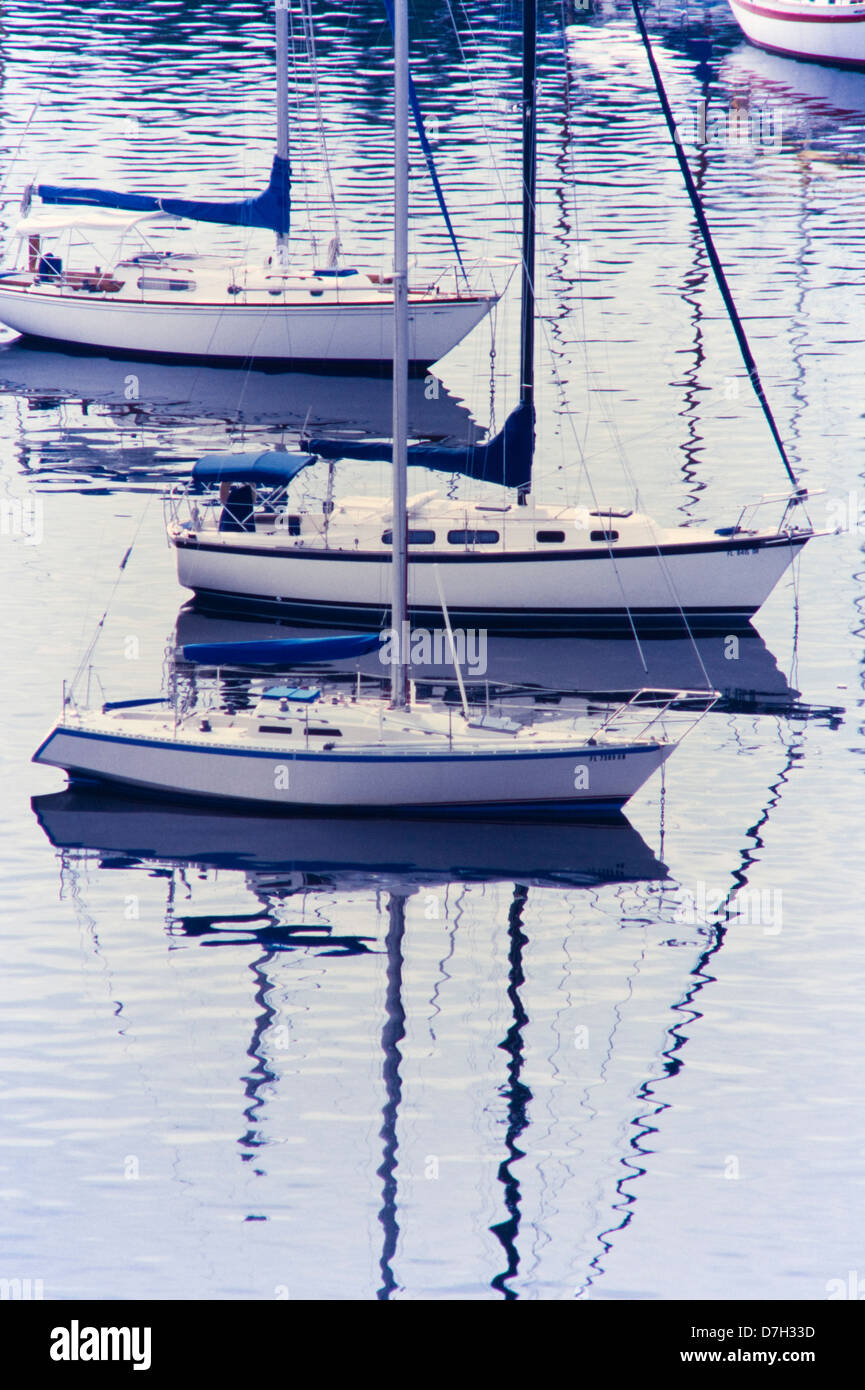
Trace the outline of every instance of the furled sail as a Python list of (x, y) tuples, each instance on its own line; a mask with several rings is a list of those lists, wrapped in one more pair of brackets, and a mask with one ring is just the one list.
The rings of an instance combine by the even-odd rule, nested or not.
[(236, 202), (214, 202), (148, 195), (74, 186), (39, 184), (35, 190), (44, 203), (111, 208), (144, 213), (162, 213), (204, 222), (269, 230), (281, 235), (287, 235), (290, 229), (291, 195), (291, 173), (289, 160), (275, 155), (267, 188), (255, 197)]
[(324, 662), (350, 658), (371, 652), (381, 645), (382, 634), (378, 632), (310, 638), (270, 639), (259, 641), (185, 644), (180, 649), (183, 659), (195, 663), (213, 666), (290, 665)]
[[(407, 448), (407, 463), (440, 472), (456, 473), (466, 477), (511, 488), (525, 488), (531, 480), (534, 439), (534, 411), (531, 405), (522, 402), (509, 415), (502, 430), (486, 443), (461, 446), (445, 446), (430, 444), (413, 444)], [(314, 438), (303, 441), (306, 447), (321, 458), (387, 462), (392, 460), (392, 445), (387, 442), (356, 442), (326, 438)]]

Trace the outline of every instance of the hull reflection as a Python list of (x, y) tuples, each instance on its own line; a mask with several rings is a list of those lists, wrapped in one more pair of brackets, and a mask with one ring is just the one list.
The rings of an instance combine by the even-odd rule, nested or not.
[(665, 879), (668, 872), (624, 816), (577, 824), (480, 821), (461, 823), (320, 817), (273, 817), (267, 814), (204, 813), (198, 808), (76, 790), (35, 797), (31, 805), (48, 839), (57, 849), (97, 853), (103, 860), (144, 861), (240, 870), (252, 875), (279, 875), (285, 889), (322, 885), (341, 888), (369, 886), (408, 891), (429, 883), (503, 881), (562, 888)]

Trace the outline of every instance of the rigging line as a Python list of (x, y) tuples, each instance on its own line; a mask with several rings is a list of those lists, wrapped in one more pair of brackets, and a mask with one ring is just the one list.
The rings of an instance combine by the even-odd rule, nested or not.
[[(415, 126), (437, 198), (463, 278), (468, 285), (468, 278), (438, 175), (431, 146), (427, 134), (413, 78), (409, 71), (408, 78), (408, 95)], [(393, 0), (383, 0), (392, 31), (395, 24)]]
[(154, 498), (158, 494), (150, 493), (144, 506), (134, 531), (132, 539), (121, 560), (105, 609), (97, 622), (95, 631), (76, 671), (69, 688), (70, 696), (75, 689), (89, 663), (103, 629), (109, 611), (120, 582)]
[(805, 495), (791, 465), (760, 378), (757, 366), (714, 243), (699, 193), (694, 182), (657, 64), (638, 0), (631, 0), (633, 10), (675, 153), (695, 216), (703, 238), (716, 281), (731, 322), (750, 381), (759, 401), (788, 477), (797, 491)]
[[(292, 95), (293, 104), (292, 137), (292, 159), (296, 166), (300, 182), (306, 191), (304, 202), (304, 209), (306, 221), (306, 234), (312, 249), (313, 259), (318, 260), (318, 248), (311, 197), (309, 191), (309, 179), (302, 125), (300, 86), (300, 63), (298, 52), (304, 38), (303, 25), (301, 40), (297, 36), (293, 8), (290, 3), (287, 8), (291, 62), (291, 69), (294, 75)], [(295, 205), (293, 198), (293, 211)]]
[[(700, 670), (705, 681), (707, 690), (713, 689), (692, 628), (687, 618), (656, 536), (654, 525), (650, 519), (649, 527), (667, 587), (691, 644)], [(636, 493), (636, 484), (619, 436), (614, 417), (602, 396), (601, 410), (626, 479)], [(648, 672), (648, 666), (615, 559), (612, 542), (608, 542), (608, 551), (628, 617), (629, 624), (644, 671)], [(566, 414), (581, 461), (582, 472), (597, 510), (599, 505), (583, 447), (577, 434), (572, 414)], [(561, 393), (563, 387), (545, 319), (540, 319), (551, 361), (553, 376)], [(562, 30), (566, 79), (566, 98), (570, 92), (568, 52), (563, 26)], [(575, 181), (572, 181), (572, 206), (575, 224), (578, 220), (575, 188)], [(586, 354), (586, 370), (588, 379), (588, 358)], [(580, 300), (584, 311), (584, 303), (581, 295)], [(569, 147), (572, 156), (571, 141)]]
[[(567, 160), (570, 170), (571, 211), (575, 230), (575, 242), (580, 248), (584, 244), (579, 235), (581, 225), (579, 204), (576, 196), (577, 176), (573, 142), (571, 138), (571, 95), (573, 87), (571, 71), (571, 59), (566, 30), (565, 0), (561, 0), (560, 11), (560, 31), (561, 35), (564, 81), (564, 121), (566, 136)], [(579, 286), (578, 299), (582, 352), (585, 380), (585, 420), (582, 443), (580, 450), (582, 458), (589, 435), (591, 410), (594, 399), (590, 386), (591, 376), (588, 348), (588, 333), (585, 297), (583, 290), (585, 275), (585, 266), (581, 265), (578, 278)]]
[[(755, 845), (744, 845), (738, 850), (739, 864), (729, 872), (734, 883), (726, 896), (704, 924), (697, 919), (697, 924), (705, 929), (708, 939), (689, 974), (693, 981), (675, 1004), (670, 1006), (669, 1013), (680, 1016), (664, 1031), (669, 1043), (658, 1055), (664, 1065), (661, 1074), (648, 1076), (636, 1092), (637, 1101), (655, 1107), (633, 1116), (628, 1125), (636, 1131), (627, 1144), (632, 1155), (621, 1155), (618, 1161), (627, 1171), (615, 1184), (617, 1196), (610, 1209), (621, 1217), (618, 1224), (598, 1233), (596, 1239), (601, 1248), (590, 1262), (583, 1284), (575, 1293), (576, 1298), (587, 1292), (608, 1269), (602, 1262), (613, 1249), (616, 1236), (631, 1224), (639, 1194), (626, 1186), (646, 1176), (652, 1152), (643, 1141), (660, 1132), (660, 1118), (674, 1103), (657, 1094), (657, 1088), (678, 1076), (687, 1065), (681, 1054), (692, 1039), (694, 1029), (705, 1016), (705, 1002), (702, 1011), (697, 1007), (698, 995), (719, 979), (707, 969), (713, 957), (719, 954), (725, 944), (730, 927), (737, 924), (736, 914), (729, 910), (737, 892), (749, 883), (749, 869), (762, 861), (758, 852), (765, 844), (760, 832), (769, 822), (771, 814), (781, 802), (783, 791), (798, 760), (804, 756), (804, 735), (793, 737), (785, 747), (785, 763), (768, 789), (770, 794), (756, 823), (744, 833)], [(692, 1032), (680, 1031), (688, 1026)]]
[[(657, 554), (658, 560), (670, 594), (693, 649), (708, 690), (714, 689), (698, 647), (692, 627), (688, 620), (668, 568), (655, 532), (654, 523), (647, 517), (648, 525)], [(648, 672), (648, 665), (617, 563), (612, 541), (607, 541), (607, 548), (629, 624), (644, 671)], [(603, 521), (603, 513), (581, 445), (571, 412), (566, 412), (565, 418), (570, 426), (576, 448), (580, 456), (583, 473), (595, 508)], [(552, 375), (560, 392), (564, 387), (559, 375), (558, 367), (549, 337), (545, 320), (540, 320), (552, 366)], [(621, 460), (627, 476), (631, 476), (623, 454)]]
[[(444, 0), (451, 22), (459, 53), (472, 94), (484, 137), (491, 159), (493, 173), (499, 188), (505, 219), (509, 223), (511, 231), (516, 233), (517, 225), (511, 202), (507, 195), (501, 171), (501, 162), (496, 158), (494, 149), (482, 103), (478, 99), (478, 93), (451, 0)], [(472, 29), (470, 20), (463, 6), (463, 13), (467, 29), (477, 52), (479, 45)]]
[[(579, 296), (579, 319), (582, 337), (586, 401), (585, 420), (582, 444), (577, 441), (583, 471), (588, 481), (584, 448), (589, 436), (592, 404), (599, 404), (601, 421), (605, 427), (629, 488), (637, 497), (638, 489), (626, 457), (616, 421), (605, 394), (596, 395), (592, 389), (592, 372), (587, 349), (588, 337), (585, 298), (581, 288)], [(580, 225), (579, 207), (576, 190), (579, 185), (588, 190), (591, 185), (588, 178), (578, 179), (574, 157), (573, 142), (568, 138), (568, 161), (571, 169), (570, 190), (570, 207), (575, 227)], [(569, 133), (570, 94), (572, 89), (570, 51), (567, 39), (564, 7), (560, 11), (566, 109), (565, 121)], [(606, 336), (603, 341), (603, 349), (606, 365), (606, 380), (611, 380), (609, 361), (609, 344)], [(581, 269), (578, 282), (582, 288), (585, 272)], [(601, 309), (602, 332), (606, 327), (604, 313)]]
[(302, 20), (306, 36), (308, 59), (313, 87), (313, 93), (317, 124), (333, 221), (334, 239), (332, 246), (334, 258), (333, 265), (338, 256), (341, 242), (339, 218), (325, 129), (321, 97), (315, 37), (311, 7), (311, 0), (301, 0)]
[[(37, 100), (32, 106), (28, 117), (10, 161), (5, 171), (3, 180), (0, 184), (0, 193), (5, 192), (8, 180), (19, 157), (24, 140), (28, 133), (32, 122), (41, 102)], [(45, 81), (50, 76), (50, 66)]]

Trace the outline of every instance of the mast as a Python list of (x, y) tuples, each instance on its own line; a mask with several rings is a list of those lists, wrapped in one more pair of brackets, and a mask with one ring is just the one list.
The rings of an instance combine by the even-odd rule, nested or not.
[[(537, 0), (524, 0), (523, 6), (522, 159), (522, 238), (520, 404), (532, 408), (534, 400), (535, 237), (536, 171), (536, 86)], [(527, 484), (518, 490), (518, 502), (524, 505), (530, 489)]]
[[(275, 0), (276, 78), (277, 156), (287, 161), (289, 156), (288, 54), (289, 44), (289, 0)], [(286, 267), (288, 260), (288, 234), (277, 233), (277, 260), (280, 267)]]
[(395, 637), (391, 670), (391, 706), (402, 709), (407, 703), (406, 689), (407, 585), (407, 535), (406, 512), (408, 353), (408, 25), (407, 0), (395, 0), (394, 49), (394, 261), (393, 284), (394, 323), (393, 354), (393, 427), (392, 587), (391, 622)]

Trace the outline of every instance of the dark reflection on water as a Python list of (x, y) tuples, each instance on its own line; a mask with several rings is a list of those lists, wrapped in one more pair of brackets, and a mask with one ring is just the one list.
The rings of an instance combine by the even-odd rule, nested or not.
[[(8, 1117), (16, 1184), (51, 1222), (16, 1207), (11, 1234), (59, 1296), (269, 1297), (289, 1255), (319, 1297), (551, 1297), (645, 1290), (646, 1240), (661, 1252), (648, 1293), (728, 1297), (731, 1252), (753, 1260), (742, 1296), (802, 1296), (788, 1271), (819, 1247), (842, 1273), (857, 1257), (846, 1219), (858, 1171), (861, 964), (856, 932), (838, 933), (857, 898), (850, 826), (861, 791), (860, 751), (840, 708), (861, 674), (862, 538), (812, 542), (793, 588), (780, 590), (730, 660), (723, 641), (645, 642), (642, 658), (630, 642), (490, 640), (487, 678), (546, 692), (612, 693), (710, 678), (723, 703), (671, 761), (658, 849), (656, 785), (633, 807), (635, 826), (429, 826), (240, 816), (63, 791), (26, 761), (53, 718), (101, 544), (123, 551), (136, 488), (153, 492), (203, 451), (294, 442), (306, 415), (349, 432), (388, 430), (388, 391), (271, 375), (163, 368), (8, 348), (0, 352), (3, 483), (46, 492), (45, 545), (0, 545), (7, 604), (10, 907), (22, 925), (6, 946), (28, 1012), (7, 1031), (21, 1074), (49, 1080)], [(661, 128), (626, 4), (567, 7), (567, 72), (557, 5), (546, 7), (542, 40), (537, 498), (581, 501), (583, 455), (605, 500), (642, 503), (661, 519), (732, 523), (743, 501), (782, 484), (747, 397)], [(766, 57), (742, 43), (725, 1), (648, 9), (664, 78), (774, 407), (810, 481), (843, 498), (863, 479), (860, 294), (865, 246), (861, 222), (865, 79)], [(260, 188), (273, 143), (270, 7), (252, 4), (7, 4), (1, 37), (0, 158), (13, 191), (32, 176), (237, 198)], [(469, 69), (462, 67), (440, 5), (416, 7), (417, 75), (459, 236), (470, 252), (512, 254), (516, 186), (517, 5), (462, 4)], [(386, 256), (390, 237), (387, 33), (374, 5), (335, 10), (319, 4), (321, 78), (344, 243), (350, 256)], [(514, 295), (498, 311), (492, 387), (489, 335), (481, 334), (436, 368), (437, 395), (414, 383), (417, 433), (453, 439), (502, 419), (514, 393)], [(127, 662), (107, 647), (107, 678), (132, 697), (153, 687), (181, 598), (154, 507), (143, 538), (148, 563), (118, 590), (118, 631), (140, 635), (144, 660)], [(692, 1150), (714, 1119), (733, 1130), (752, 1170), (773, 1174), (795, 1134), (796, 1175), (778, 1180), (779, 1223), (760, 1184), (742, 1184), (738, 1227), (717, 1215)], [(722, 1070), (750, 1065), (746, 1022), (763, 973), (808, 1022), (800, 1038), (784, 1016), (760, 1012), (761, 1039), (779, 1065), (742, 1099)], [(789, 891), (790, 922), (767, 964), (733, 930), (738, 894)], [(297, 247), (331, 234), (309, 101), (298, 111), (307, 159), (298, 169)], [(416, 249), (424, 266), (446, 255), (446, 236), (420, 169), (413, 179)], [(676, 898), (710, 875), (735, 886), (719, 913), (682, 930)], [(831, 1153), (804, 1112), (786, 1109), (791, 1081), (850, 1120)], [(779, 143), (728, 139), (733, 101), (781, 113)], [(265, 636), (265, 631), (182, 610), (177, 642)], [(116, 1187), (114, 1158), (146, 1148), (157, 1182)], [(598, 1050), (574, 1052), (572, 1026), (586, 1015)], [(683, 1275), (681, 1251), (690, 1225), (699, 1226), (700, 1255)], [(442, 1184), (422, 1182), (423, 1156), (442, 1150)], [(708, 98), (708, 140), (693, 142), (698, 99)], [(73, 1267), (66, 1258), (85, 1224), (94, 1236)], [(714, 1072), (692, 1064), (685, 1043), (709, 1049)], [(142, 899), (141, 921), (122, 918), (125, 891)], [(806, 1296), (821, 1296), (824, 1276), (811, 1261)], [(339, 1229), (329, 1265), (320, 1255), (326, 1231)], [(771, 1279), (760, 1261), (772, 1241), (779, 1254)], [(32, 803), (61, 866), (35, 827), (27, 803)], [(380, 488), (353, 471), (350, 489)]]
[(507, 1124), (505, 1138), (506, 1157), (499, 1166), (498, 1179), (503, 1187), (508, 1219), (491, 1228), (501, 1244), (507, 1259), (507, 1268), (491, 1280), (491, 1286), (503, 1295), (506, 1301), (513, 1301), (518, 1295), (507, 1283), (518, 1273), (520, 1261), (518, 1243), (521, 1216), (519, 1179), (514, 1167), (525, 1155), (518, 1144), (529, 1123), (529, 1106), (532, 1099), (532, 1091), (521, 1079), (524, 1062), (523, 1030), (529, 1021), (520, 992), (525, 983), (522, 954), (528, 939), (523, 929), (522, 913), (529, 891), (524, 885), (515, 885), (508, 921), (509, 946), (507, 995), (513, 1014), (513, 1020), (505, 1038), (499, 1045), (508, 1057), (507, 1069), (508, 1079), (502, 1091), (507, 1101)]
[(395, 865), (390, 855), (410, 852), (405, 837), (389, 822), (307, 821), (299, 817), (205, 813), (199, 809), (96, 794), (91, 791), (68, 791), (32, 800), (40, 825), (69, 865), (95, 852), (102, 868), (143, 871), (245, 869), (247, 886), (262, 906), (254, 912), (194, 914), (178, 910), (169, 890), (166, 925), (171, 944), (264, 949), (246, 964), (253, 977), (254, 1024), (247, 1053), (252, 1065), (242, 1077), (247, 1128), (236, 1142), (258, 1176), (265, 1176), (266, 1150), (275, 1137), (266, 1116), (272, 1088), (285, 1080), (267, 1045), (279, 1013), (272, 1003), (280, 955), (289, 950), (345, 959), (369, 953), (376, 938), (339, 935), (328, 927), (284, 924), (280, 914), (295, 895), (353, 891), (373, 885), (387, 894), (385, 943), (386, 979), (381, 1040), (384, 1101), (381, 1130), (382, 1238), (380, 1299), (387, 1300), (401, 1289), (395, 1266), (399, 1240), (399, 1122), (403, 1093), (401, 1042), (405, 1039), (404, 946), (407, 901), (413, 892), (458, 874), (467, 882), (515, 878), (508, 916), (508, 961), (506, 995), (514, 1019), (499, 1047), (507, 1056), (507, 1081), (499, 1089), (506, 1103), (503, 1142), (506, 1154), (497, 1168), (508, 1218), (491, 1228), (504, 1249), (508, 1267), (490, 1280), (492, 1288), (509, 1300), (518, 1297), (509, 1282), (519, 1270), (520, 1185), (514, 1167), (524, 1155), (518, 1142), (529, 1124), (530, 1089), (520, 1080), (524, 1061), (523, 1033), (530, 1020), (520, 996), (526, 981), (521, 955), (529, 940), (521, 918), (531, 884), (545, 887), (662, 880), (667, 872), (624, 818), (576, 827), (498, 824), (412, 826), (416, 859)]
[[(674, 1106), (675, 1100), (663, 1098), (669, 1093), (656, 1090), (677, 1077), (686, 1065), (684, 1051), (697, 1025), (704, 1017), (708, 1001), (701, 997), (706, 989), (718, 980), (711, 972), (714, 958), (720, 954), (731, 926), (739, 925), (743, 911), (748, 922), (750, 870), (759, 864), (766, 829), (773, 811), (780, 805), (791, 772), (804, 755), (802, 733), (796, 733), (786, 742), (784, 762), (756, 821), (745, 832), (747, 843), (740, 849), (740, 862), (730, 871), (731, 885), (728, 892), (698, 929), (698, 934), (708, 940), (689, 973), (693, 982), (671, 1007), (675, 1020), (666, 1030), (668, 1042), (660, 1052), (662, 1074), (642, 1083), (635, 1095), (642, 1109), (629, 1121), (633, 1131), (628, 1140), (628, 1151), (619, 1160), (625, 1174), (616, 1181), (616, 1197), (611, 1208), (618, 1223), (598, 1232), (596, 1239), (601, 1248), (590, 1262), (583, 1283), (574, 1291), (577, 1297), (588, 1294), (605, 1273), (604, 1259), (612, 1253), (617, 1238), (633, 1221), (640, 1192), (636, 1184), (647, 1177), (661, 1135), (661, 1117)], [(771, 978), (766, 987), (771, 990)]]
[[(840, 708), (804, 704), (756, 629), (749, 627), (734, 636), (645, 638), (638, 644), (630, 637), (556, 637), (532, 639), (488, 633), (486, 641), (486, 664), (481, 685), (473, 685), (471, 673), (464, 670), (464, 677), (482, 699), (486, 687), (521, 687), (532, 693), (570, 693), (624, 699), (641, 688), (713, 689), (719, 692), (722, 711), (775, 713), (797, 718), (840, 719)], [(173, 638), (175, 650), (187, 644), (326, 635), (326, 629), (295, 628), (289, 623), (221, 617), (201, 612), (191, 605), (180, 610)], [(385, 680), (387, 673), (376, 654), (339, 667), (338, 663), (311, 675), (349, 680), (357, 670), (370, 679)], [(453, 666), (414, 664), (411, 675), (417, 682), (454, 685)], [(172, 669), (175, 675), (196, 683), (195, 669), (178, 658)]]

